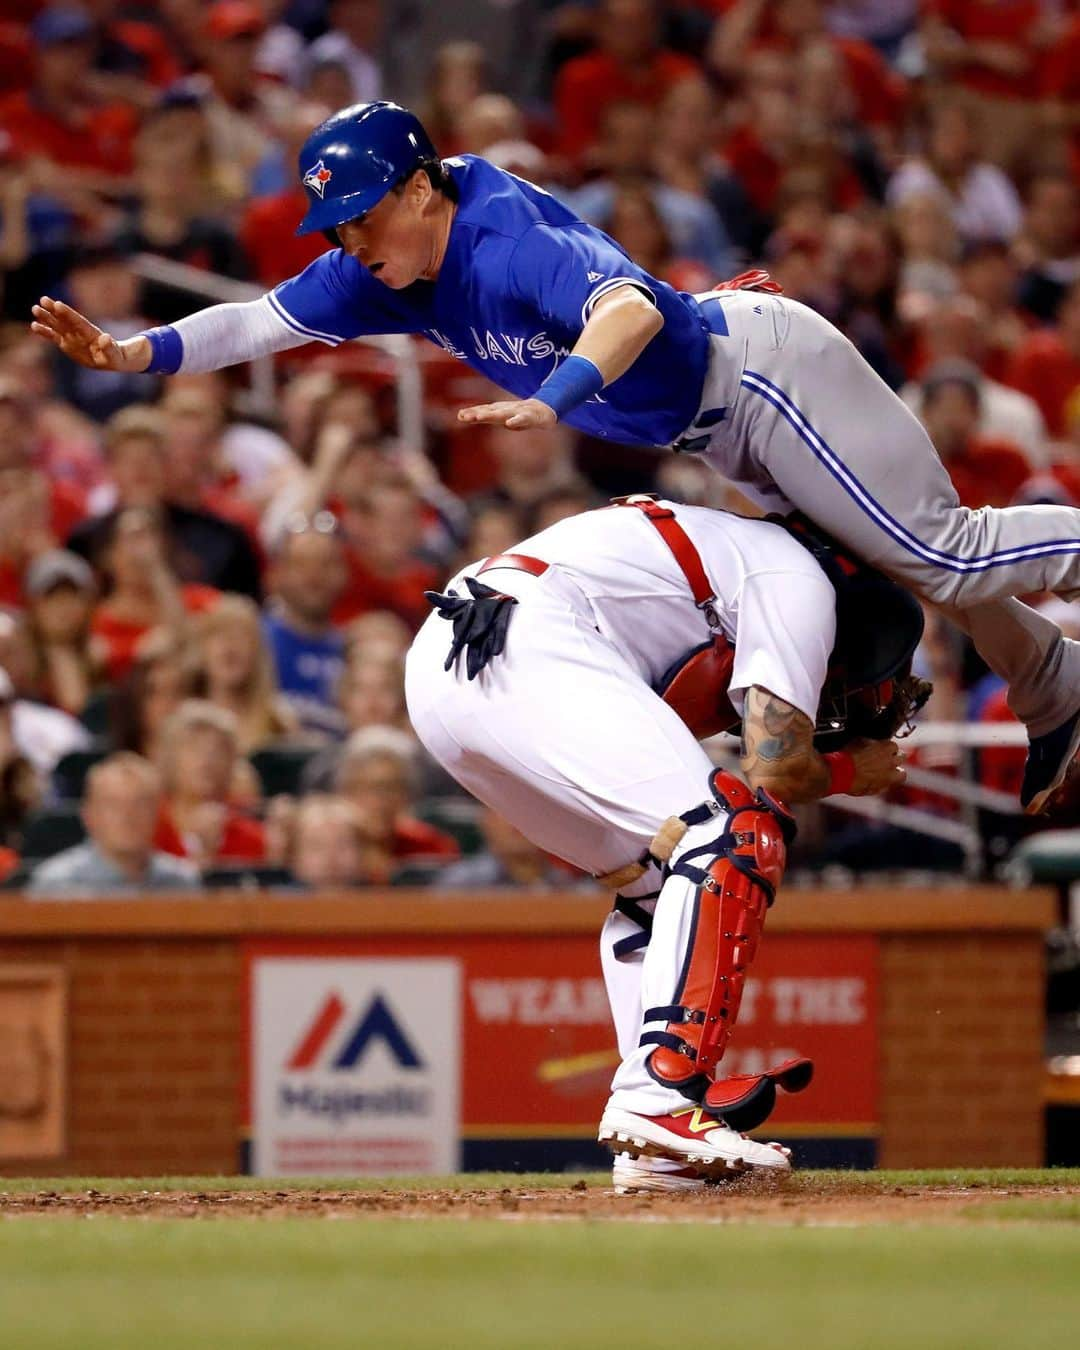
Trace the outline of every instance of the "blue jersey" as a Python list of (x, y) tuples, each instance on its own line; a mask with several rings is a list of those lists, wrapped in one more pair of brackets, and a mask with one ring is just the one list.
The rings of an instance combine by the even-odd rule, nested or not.
[(612, 290), (630, 283), (649, 295), (664, 318), (664, 326), (626, 373), (564, 418), (582, 432), (628, 444), (664, 446), (676, 439), (697, 415), (708, 358), (708, 327), (695, 299), (644, 273), (606, 234), (582, 221), (551, 195), (477, 157), (465, 156), (445, 161), (461, 195), (438, 279), (393, 291), (340, 249), (330, 251), (269, 294), (278, 316), (296, 332), (333, 345), (362, 335), (421, 333), (519, 398), (530, 398), (577, 342), (596, 302)]

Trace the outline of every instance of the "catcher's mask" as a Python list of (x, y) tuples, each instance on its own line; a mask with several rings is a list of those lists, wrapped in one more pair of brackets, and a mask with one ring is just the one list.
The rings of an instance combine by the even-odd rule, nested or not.
[(820, 698), (814, 745), (822, 753), (859, 739), (891, 739), (904, 730), (932, 692), (931, 684), (912, 675), (911, 662), (923, 634), (924, 614), (916, 598), (874, 568), (845, 553), (835, 541), (799, 513), (784, 518), (772, 517), (809, 550), (827, 575), (837, 594), (837, 630), (828, 676)]

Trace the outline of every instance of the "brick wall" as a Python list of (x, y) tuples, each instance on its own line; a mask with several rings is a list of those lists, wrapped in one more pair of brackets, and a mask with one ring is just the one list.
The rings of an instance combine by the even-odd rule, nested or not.
[[(26, 961), (60, 965), (68, 972), (69, 1050), (68, 1151), (63, 1158), (36, 1163), (31, 1170), (59, 1175), (144, 1175), (228, 1173), (236, 1170), (241, 1037), (239, 948), (230, 938), (170, 939), (161, 938), (103, 939), (84, 937), (65, 941), (0, 941), (0, 963)], [(0, 1163), (0, 1173), (15, 1174), (29, 1170), (25, 1165)]]
[(1044, 1158), (1041, 1103), (1044, 979), (1042, 943), (1007, 933), (950, 934), (891, 935), (882, 939), (880, 967), (881, 1111), (880, 1165), (890, 1167), (1039, 1165)]
[[(67, 972), (69, 997), (68, 1150), (63, 1158), (30, 1163), (0, 1162), (0, 1174), (107, 1175), (213, 1174), (234, 1171), (238, 1157), (242, 1047), (241, 943), (248, 938), (290, 934), (392, 934), (421, 940), (429, 952), (451, 934), (556, 933), (587, 935), (591, 951), (605, 904), (580, 899), (491, 898), (476, 902), (398, 895), (382, 899), (234, 900), (46, 905), (0, 902), (0, 963), (58, 964)], [(881, 1165), (888, 1166), (1040, 1165), (1042, 1158), (1043, 931), (1052, 920), (1052, 896), (987, 889), (983, 892), (836, 895), (793, 891), (769, 921), (774, 931), (815, 932), (824, 944), (834, 932), (875, 932), (880, 941)]]

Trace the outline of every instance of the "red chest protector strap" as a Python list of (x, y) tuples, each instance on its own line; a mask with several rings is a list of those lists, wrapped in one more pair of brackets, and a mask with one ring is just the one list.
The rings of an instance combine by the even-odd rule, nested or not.
[(641, 511), (657, 529), (682, 571), (691, 589), (695, 603), (704, 613), (711, 627), (716, 627), (718, 621), (713, 604), (716, 596), (695, 546), (676, 518), (674, 512), (646, 494), (636, 494), (614, 499), (613, 505), (633, 507)]

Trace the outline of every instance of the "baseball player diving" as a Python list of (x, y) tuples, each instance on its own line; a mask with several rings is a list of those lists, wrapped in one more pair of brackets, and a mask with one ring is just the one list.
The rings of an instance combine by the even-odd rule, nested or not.
[[(916, 600), (884, 577), (825, 547), (815, 552), (778, 524), (640, 496), (563, 520), (503, 554), (468, 566), (429, 599), (435, 605), (406, 658), (406, 696), (413, 727), (431, 755), (462, 784), (543, 848), (591, 873), (617, 895), (601, 936), (602, 964), (621, 1057), (598, 1136), (615, 1151), (614, 1182), (618, 1190), (682, 1189), (750, 1169), (788, 1170), (789, 1150), (739, 1133), (765, 1121), (779, 1087), (796, 1092), (810, 1081), (810, 1061), (791, 1059), (761, 1074), (717, 1077), (745, 984), (796, 828), (786, 805), (837, 794), (872, 795), (904, 780), (895, 733), (930, 692), (909, 670), (924, 620)], [(713, 766), (696, 738), (741, 723), (741, 780)]]
[(799, 510), (866, 561), (933, 605), (969, 634), (987, 664), (1009, 684), (1009, 704), (1028, 729), (1029, 751), (1020, 801), (1033, 814), (1050, 806), (1080, 743), (1080, 646), (1014, 596), (1044, 591), (1080, 596), (1080, 511), (1050, 505), (974, 510), (963, 507), (920, 424), (834, 327), (809, 308), (772, 292), (762, 273), (698, 296), (676, 292), (637, 267), (612, 241), (540, 189), (472, 155), (441, 160), (419, 120), (393, 103), (375, 102), (341, 110), (312, 133), (298, 159), (310, 205), (299, 232), (324, 231), (338, 246), (254, 303), (216, 305), (119, 343), (70, 307), (46, 296), (34, 309), (33, 331), (81, 364), (98, 369), (165, 373), (209, 371), (317, 340), (333, 346), (363, 334), (420, 333), (488, 376), (513, 397), (460, 411), (461, 421), (525, 428), (563, 421), (594, 436), (700, 456), (770, 511)]

